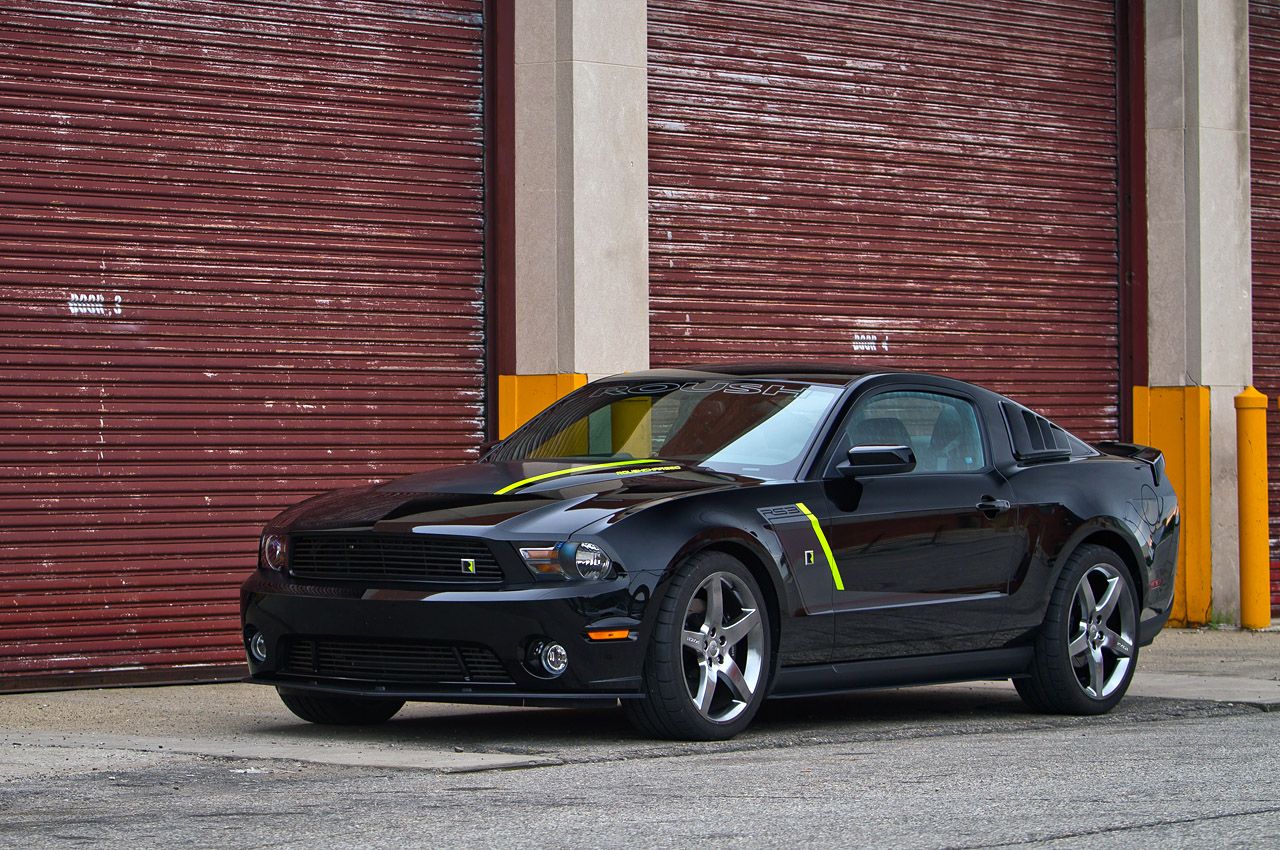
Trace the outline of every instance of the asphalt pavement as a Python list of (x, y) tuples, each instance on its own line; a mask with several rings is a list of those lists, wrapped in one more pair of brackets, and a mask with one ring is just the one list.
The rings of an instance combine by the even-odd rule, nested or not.
[(1131, 693), (1113, 714), (1093, 719), (1041, 716), (1025, 710), (1007, 682), (928, 687), (769, 703), (749, 732), (730, 742), (699, 744), (648, 741), (633, 733), (615, 709), (530, 709), (413, 705), (383, 727), (333, 730), (297, 722), (267, 688), (237, 684), (19, 694), (0, 697), (0, 846), (47, 847), (659, 847), (834, 846), (867, 847), (1280, 847), (1280, 709), (1280, 645), (1280, 632), (1168, 631), (1143, 653)]

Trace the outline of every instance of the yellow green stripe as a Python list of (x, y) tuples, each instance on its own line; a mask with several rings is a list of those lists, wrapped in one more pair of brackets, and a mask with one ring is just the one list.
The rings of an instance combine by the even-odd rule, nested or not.
[(503, 495), (533, 483), (552, 478), (580, 473), (626, 466), (660, 463), (663, 461), (651, 459), (638, 459), (587, 465), (559, 470), (527, 478), (513, 483), (495, 491), (495, 495)]
[(836, 590), (844, 590), (843, 582), (830, 546), (817, 518), (804, 503), (796, 503), (796, 506), (809, 520), (828, 562), (833, 578)]

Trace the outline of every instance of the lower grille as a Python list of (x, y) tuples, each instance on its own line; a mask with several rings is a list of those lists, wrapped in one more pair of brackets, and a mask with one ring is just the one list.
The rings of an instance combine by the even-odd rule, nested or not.
[(514, 684), (500, 661), (490, 649), (479, 645), (436, 642), (399, 641), (324, 637), (294, 637), (287, 642), (282, 673), (371, 681), (452, 684)]
[(306, 579), (396, 582), (427, 582), (492, 587), (501, 583), (503, 572), (486, 542), (470, 538), (412, 534), (363, 533), (318, 533), (293, 535), (290, 540), (289, 571), (293, 576)]

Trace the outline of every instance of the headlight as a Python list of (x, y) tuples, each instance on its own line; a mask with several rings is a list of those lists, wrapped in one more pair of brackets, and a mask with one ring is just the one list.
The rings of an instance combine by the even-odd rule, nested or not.
[(600, 580), (613, 576), (613, 565), (611, 560), (605, 552), (598, 546), (592, 543), (585, 542), (573, 545), (573, 561), (575, 570), (581, 578), (591, 580)]
[(615, 571), (613, 563), (607, 554), (597, 544), (569, 542), (546, 545), (520, 547), (519, 552), (529, 569), (536, 575), (552, 575), (571, 579), (600, 580), (613, 577)]
[(286, 540), (283, 536), (276, 534), (265, 534), (262, 539), (261, 546), (261, 557), (264, 565), (273, 570), (282, 570), (286, 566), (287, 558), (287, 547)]

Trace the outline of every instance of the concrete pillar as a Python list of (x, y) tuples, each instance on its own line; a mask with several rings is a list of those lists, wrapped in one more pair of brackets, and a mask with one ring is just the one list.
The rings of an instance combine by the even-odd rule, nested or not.
[(1248, 0), (1147, 0), (1144, 13), (1146, 98), (1150, 388), (1137, 388), (1135, 423), (1151, 422), (1147, 437), (1163, 433), (1173, 465), (1184, 471), (1185, 481), (1175, 481), (1184, 505), (1184, 560), (1175, 617), (1193, 625), (1215, 619), (1238, 620), (1239, 605), (1234, 396), (1251, 382), (1251, 289), (1248, 107)]
[(499, 376), (499, 435), (503, 436), (565, 392), (594, 377), (648, 367), (648, 282), (647, 19), (645, 0), (519, 0), (514, 5), (514, 287), (514, 369)]

